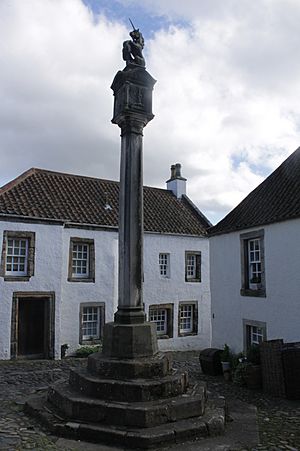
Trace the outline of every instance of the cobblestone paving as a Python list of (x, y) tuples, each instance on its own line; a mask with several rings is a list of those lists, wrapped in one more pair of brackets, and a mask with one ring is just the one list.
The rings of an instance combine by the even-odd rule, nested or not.
[[(32, 419), (27, 417), (23, 412), (24, 399), (29, 395), (47, 389), (48, 385), (55, 381), (67, 378), (69, 367), (86, 365), (85, 359), (66, 359), (61, 361), (0, 361), (0, 450), (18, 451), (29, 449), (37, 451), (50, 450), (71, 451), (73, 448), (61, 448), (56, 445), (56, 438), (51, 436), (37, 423)], [(278, 451), (283, 450), (300, 451), (300, 401), (289, 401), (269, 396), (259, 391), (251, 391), (224, 381), (222, 377), (205, 376), (201, 372), (197, 355), (190, 353), (175, 353), (174, 358), (174, 366), (189, 371), (190, 380), (205, 380), (208, 384), (208, 389), (216, 394), (241, 400), (255, 405), (258, 409), (258, 418), (260, 437), (260, 442), (254, 450), (265, 451)]]
[[(283, 399), (273, 397), (257, 390), (250, 390), (246, 388), (237, 386), (231, 383), (226, 383), (222, 376), (212, 376), (202, 375), (197, 356), (193, 355), (190, 357), (188, 366), (190, 377), (194, 380), (203, 380), (207, 382), (209, 391), (224, 396), (228, 399), (233, 398), (255, 405), (258, 410), (258, 419), (260, 442), (254, 450), (265, 451), (278, 451), (283, 450), (296, 451), (300, 451), (300, 401), (290, 401)], [(185, 368), (185, 363), (179, 354), (177, 359), (175, 355), (174, 367)]]

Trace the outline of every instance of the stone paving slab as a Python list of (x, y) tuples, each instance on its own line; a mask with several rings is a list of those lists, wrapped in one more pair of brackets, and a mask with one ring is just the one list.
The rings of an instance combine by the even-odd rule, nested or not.
[[(255, 446), (254, 439), (255, 431), (251, 428), (248, 421), (244, 421), (243, 428), (238, 427), (237, 418), (241, 417), (241, 413), (237, 414), (236, 420), (227, 425), (228, 432), (219, 442), (205, 443), (201, 441), (176, 446), (171, 449), (189, 451), (199, 450), (216, 451), (243, 451), (247, 450), (258, 451), (278, 451), (283, 450), (300, 451), (300, 402), (274, 398), (259, 391), (253, 391), (225, 382), (222, 376), (208, 376), (201, 373), (198, 357), (198, 353), (174, 353), (174, 364), (177, 368), (189, 371), (191, 382), (202, 381), (207, 382), (209, 390), (219, 396), (225, 396), (229, 402), (242, 401), (248, 405), (256, 407), (259, 432), (259, 443)], [(96, 445), (66, 441), (53, 436), (47, 431), (43, 430), (39, 424), (24, 414), (22, 409), (25, 397), (31, 394), (46, 390), (48, 385), (55, 381), (67, 379), (70, 367), (80, 368), (86, 366), (86, 361), (81, 359), (67, 359), (60, 361), (0, 361), (0, 450), (19, 451), (29, 449), (37, 451), (67, 451), (84, 449), (88, 451), (114, 451), (118, 448), (112, 448), (101, 445)], [(231, 429), (237, 427), (236, 434), (241, 434), (241, 438), (229, 445), (227, 441), (230, 436)], [(245, 435), (249, 441), (244, 445), (241, 441)], [(249, 429), (245, 430), (246, 425)]]

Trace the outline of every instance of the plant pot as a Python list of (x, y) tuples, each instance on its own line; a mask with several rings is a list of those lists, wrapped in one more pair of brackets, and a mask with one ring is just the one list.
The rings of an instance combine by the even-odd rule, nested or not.
[(223, 361), (221, 362), (224, 379), (227, 381), (230, 381), (231, 379), (231, 366), (230, 362), (223, 362)]

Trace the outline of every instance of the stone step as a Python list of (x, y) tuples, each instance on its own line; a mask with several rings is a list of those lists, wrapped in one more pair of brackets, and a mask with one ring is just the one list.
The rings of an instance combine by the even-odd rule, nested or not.
[(172, 357), (171, 353), (163, 352), (159, 352), (153, 356), (145, 358), (123, 359), (119, 359), (107, 357), (100, 353), (91, 354), (88, 358), (88, 365), (88, 371), (103, 378), (121, 379), (129, 379), (142, 378), (146, 379), (163, 377), (171, 373), (172, 367)]
[(214, 406), (210, 407), (208, 402), (208, 411), (204, 416), (181, 420), (149, 428), (133, 428), (127, 429), (121, 426), (103, 425), (85, 422), (72, 422), (59, 416), (52, 405), (46, 402), (45, 396), (36, 396), (27, 401), (25, 411), (35, 417), (51, 430), (53, 434), (78, 440), (87, 441), (97, 443), (104, 443), (137, 449), (145, 449), (178, 443), (209, 436), (214, 436), (223, 434), (225, 430), (225, 417), (224, 406)]
[(129, 380), (103, 379), (91, 374), (85, 369), (74, 369), (70, 371), (69, 383), (73, 389), (87, 396), (108, 400), (125, 401), (129, 402), (134, 401), (149, 401), (169, 397), (173, 397), (185, 393), (188, 386), (188, 378), (187, 374), (173, 369), (173, 374), (165, 376), (161, 378), (151, 379), (137, 379)]
[(48, 401), (65, 414), (70, 419), (113, 425), (141, 428), (147, 428), (174, 421), (203, 415), (205, 407), (206, 395), (206, 388), (205, 384), (198, 384), (188, 390), (185, 394), (174, 397), (154, 401), (142, 402), (121, 402), (101, 400), (88, 397), (71, 389), (68, 383), (61, 383), (53, 385), (49, 390), (48, 395)]

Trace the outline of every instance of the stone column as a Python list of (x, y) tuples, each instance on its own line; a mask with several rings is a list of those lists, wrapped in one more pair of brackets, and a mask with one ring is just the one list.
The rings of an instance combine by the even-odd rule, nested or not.
[(115, 321), (119, 323), (137, 323), (144, 322), (145, 316), (143, 309), (143, 292), (142, 288), (143, 278), (143, 172), (142, 168), (143, 164), (143, 122), (137, 118), (128, 115), (121, 124), (121, 155), (120, 178), (119, 215), (119, 287), (118, 310), (115, 316)]
[[(115, 315), (115, 322), (106, 326), (103, 347), (103, 353), (112, 356), (124, 355), (124, 352), (133, 356), (150, 355), (157, 351), (156, 334), (153, 324), (145, 323), (145, 314), (143, 306), (143, 170), (143, 130), (147, 123), (154, 117), (152, 113), (152, 92), (155, 81), (144, 68), (135, 64), (128, 64), (124, 70), (117, 73), (112, 85), (114, 93), (114, 115), (112, 121), (121, 128), (121, 157), (119, 211), (119, 286), (118, 309)], [(121, 342), (126, 350), (122, 349)]]

